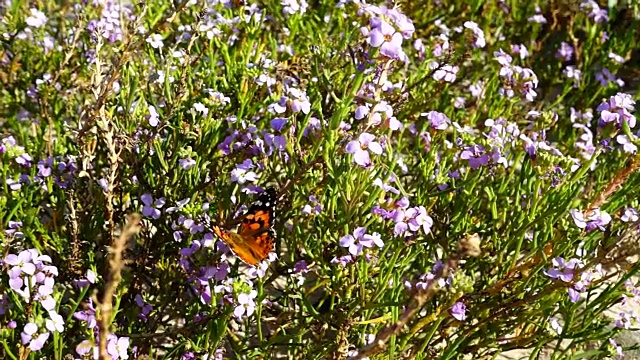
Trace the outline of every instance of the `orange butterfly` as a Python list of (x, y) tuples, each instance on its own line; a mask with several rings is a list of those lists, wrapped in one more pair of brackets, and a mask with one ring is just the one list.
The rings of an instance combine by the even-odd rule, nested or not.
[(269, 188), (262, 194), (258, 198), (238, 221), (240, 226), (237, 232), (233, 232), (216, 225), (212, 226), (213, 232), (228, 245), (232, 252), (244, 262), (251, 266), (255, 266), (268, 257), (269, 253), (274, 252), (275, 234), (272, 228), (274, 220), (274, 211), (276, 203), (276, 193), (273, 188)]

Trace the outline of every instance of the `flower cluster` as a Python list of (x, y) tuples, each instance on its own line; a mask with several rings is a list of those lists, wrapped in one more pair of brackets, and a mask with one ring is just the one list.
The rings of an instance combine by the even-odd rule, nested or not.
[[(582, 297), (581, 293), (585, 292), (593, 281), (598, 278), (604, 276), (602, 268), (599, 264), (595, 269), (586, 271), (582, 270), (585, 266), (583, 261), (577, 258), (572, 258), (567, 261), (561, 257), (552, 258), (552, 267), (543, 272), (550, 278), (563, 281), (563, 282), (573, 284), (568, 289), (569, 300), (573, 302), (578, 302)], [(576, 280), (576, 273), (580, 273), (580, 278)]]
[(422, 229), (425, 234), (429, 234), (433, 225), (433, 220), (427, 213), (425, 206), (418, 206), (410, 207), (410, 200), (406, 197), (402, 197), (401, 199), (392, 204), (392, 208), (388, 210), (380, 206), (375, 206), (372, 211), (374, 214), (379, 215), (384, 219), (393, 221), (395, 223), (394, 228), (394, 236), (410, 236), (416, 233)]
[(52, 332), (64, 332), (64, 321), (62, 317), (56, 310), (56, 301), (53, 296), (55, 282), (54, 277), (58, 275), (58, 269), (49, 263), (53, 260), (47, 255), (42, 255), (35, 249), (29, 249), (20, 252), (18, 255), (10, 254), (5, 257), (3, 262), (7, 266), (9, 277), (9, 288), (19, 295), (26, 303), (31, 304), (35, 302), (39, 303), (42, 308), (47, 311), (48, 318), (44, 319), (38, 316), (29, 320), (25, 325), (21, 334), (22, 344), (29, 347), (33, 351), (40, 351)]
[(607, 100), (603, 102), (595, 109), (600, 112), (600, 117), (598, 123), (598, 127), (603, 127), (610, 123), (614, 124), (617, 129), (621, 129), (625, 121), (631, 129), (636, 126), (636, 117), (630, 112), (635, 110), (635, 102), (631, 96), (631, 95), (624, 93), (617, 93), (616, 95), (612, 96)]
[(410, 39), (415, 31), (415, 28), (411, 20), (395, 8), (388, 8), (384, 6), (368, 5), (362, 5), (360, 11), (369, 15), (369, 26), (361, 28), (361, 33), (367, 38), (367, 42), (371, 47), (379, 49), (379, 53), (385, 57), (405, 62), (409, 60), (402, 48), (402, 43), (404, 39)]
[(499, 91), (501, 95), (510, 98), (515, 97), (516, 91), (522, 95), (527, 101), (532, 102), (537, 95), (537, 94), (534, 90), (538, 85), (538, 79), (535, 73), (530, 69), (511, 64), (512, 60), (511, 56), (501, 49), (494, 53), (494, 57), (502, 67), (498, 75), (502, 78), (502, 86)]
[(606, 212), (599, 209), (594, 209), (589, 211), (585, 214), (577, 209), (571, 209), (569, 212), (573, 219), (576, 226), (581, 229), (585, 229), (587, 231), (591, 231), (597, 228), (601, 231), (605, 231), (605, 226), (611, 222), (611, 216)]

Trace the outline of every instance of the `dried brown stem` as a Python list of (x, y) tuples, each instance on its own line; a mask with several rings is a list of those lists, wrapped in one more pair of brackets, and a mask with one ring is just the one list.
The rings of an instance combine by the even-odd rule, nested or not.
[(74, 201), (75, 199), (75, 193), (72, 188), (68, 193), (68, 200), (69, 218), (72, 246), (71, 263), (69, 267), (75, 274), (79, 267), (78, 261), (80, 258), (80, 247), (79, 228), (77, 215)]
[(629, 177), (634, 173), (640, 168), (640, 158), (636, 157), (635, 159), (629, 160), (626, 166), (618, 171), (615, 176), (603, 191), (601, 191), (595, 199), (591, 202), (587, 208), (587, 213), (597, 208), (598, 208), (606, 202), (612, 194), (619, 190)]
[(112, 358), (107, 351), (107, 344), (109, 332), (109, 328), (112, 320), (113, 306), (112, 300), (118, 285), (121, 279), (121, 273), (124, 263), (122, 255), (127, 245), (128, 240), (139, 232), (140, 226), (141, 216), (134, 213), (128, 217), (127, 221), (121, 232), (120, 236), (115, 239), (110, 249), (109, 269), (108, 280), (105, 286), (102, 300), (99, 304), (99, 316), (98, 320), (99, 334), (99, 360), (108, 360)]

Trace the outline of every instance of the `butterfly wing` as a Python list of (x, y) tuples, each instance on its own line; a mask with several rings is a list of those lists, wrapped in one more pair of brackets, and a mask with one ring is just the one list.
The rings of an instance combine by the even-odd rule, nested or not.
[(216, 226), (212, 227), (215, 234), (223, 240), (238, 257), (247, 264), (254, 266), (268, 257), (268, 254), (274, 250), (275, 240), (275, 234), (272, 228), (274, 222), (276, 195), (274, 188), (269, 188), (262, 194), (258, 198), (251, 206), (245, 215), (241, 218), (240, 225), (237, 233), (231, 232)]

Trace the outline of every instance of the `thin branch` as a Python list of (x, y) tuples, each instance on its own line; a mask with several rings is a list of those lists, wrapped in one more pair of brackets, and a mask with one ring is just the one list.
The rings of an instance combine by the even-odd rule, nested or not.
[(108, 360), (112, 358), (107, 351), (107, 344), (109, 332), (109, 328), (112, 320), (113, 306), (112, 301), (116, 290), (121, 278), (121, 273), (124, 263), (122, 255), (127, 245), (129, 239), (136, 235), (140, 229), (141, 215), (134, 213), (128, 217), (127, 221), (119, 237), (115, 239), (110, 250), (111, 254), (109, 261), (109, 267), (108, 280), (105, 286), (104, 292), (102, 300), (98, 305), (100, 314), (98, 319), (99, 337), (99, 360)]

